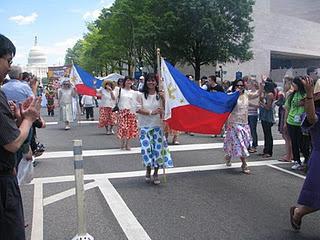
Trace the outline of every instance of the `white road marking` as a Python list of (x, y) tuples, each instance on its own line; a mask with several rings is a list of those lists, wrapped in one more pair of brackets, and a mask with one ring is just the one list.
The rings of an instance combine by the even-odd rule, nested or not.
[[(43, 206), (47, 206), (48, 205), (66, 198), (71, 196), (75, 195), (75, 188), (71, 188), (63, 192), (61, 192), (57, 194), (55, 194), (43, 199)], [(91, 182), (84, 185), (84, 190), (88, 190), (97, 187), (97, 183), (95, 182)]]
[[(118, 149), (96, 150), (84, 150), (83, 152), (83, 156), (86, 157), (101, 156), (122, 155), (139, 154), (141, 150), (140, 146), (135, 148), (132, 148), (131, 151), (126, 151)], [(205, 144), (190, 144), (173, 146), (169, 146), (170, 152), (187, 151), (202, 150), (219, 149), (223, 148), (223, 143), (207, 143)], [(73, 157), (73, 151), (54, 151), (50, 152), (45, 152), (40, 156), (36, 158), (38, 159), (43, 159), (64, 158), (68, 158)], [(284, 144), (284, 140), (274, 140), (273, 144), (276, 145), (282, 145)], [(259, 145), (264, 145), (264, 141), (259, 141)]]
[(129, 240), (135, 240), (140, 239), (147, 240), (151, 239), (134, 215), (128, 207), (124, 201), (108, 179), (100, 179), (96, 181), (98, 186), (104, 197), (106, 201), (113, 213), (119, 224)]
[(35, 181), (34, 186), (34, 193), (33, 212), (32, 228), (31, 232), (31, 240), (43, 240), (43, 185), (41, 181)]
[(300, 174), (298, 174), (294, 172), (278, 167), (273, 165), (269, 165), (269, 163), (267, 166), (278, 170), (292, 175), (300, 178), (305, 179), (306, 177)]
[[(83, 121), (79, 121), (76, 123), (85, 124), (89, 124), (93, 123), (97, 124), (99, 122), (97, 121), (88, 121), (90, 120), (86, 121), (85, 120)], [(57, 125), (60, 123), (56, 121), (53, 122), (46, 122), (46, 125)]]

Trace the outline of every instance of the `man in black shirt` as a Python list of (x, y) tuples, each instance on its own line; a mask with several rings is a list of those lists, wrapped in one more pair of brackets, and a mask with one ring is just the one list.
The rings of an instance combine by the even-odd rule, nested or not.
[[(16, 156), (15, 154), (19, 149), (27, 137), (33, 122), (39, 117), (39, 113), (41, 106), (41, 99), (32, 97), (28, 98), (19, 108), (13, 103), (9, 106), (6, 96), (0, 89), (0, 175), (0, 240), (25, 240), (24, 223), (23, 209), (20, 191), (16, 177)], [(0, 85), (4, 80), (5, 76), (9, 72), (15, 52), (15, 47), (9, 39), (0, 34)], [(19, 127), (17, 127), (17, 123), (19, 123)]]
[(208, 77), (208, 91), (215, 92), (224, 92), (224, 90), (222, 86), (218, 84), (217, 83), (216, 76), (212, 75)]

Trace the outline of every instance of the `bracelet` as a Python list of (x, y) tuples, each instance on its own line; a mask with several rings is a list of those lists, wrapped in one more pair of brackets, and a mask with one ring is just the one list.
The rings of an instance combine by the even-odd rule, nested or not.
[(313, 99), (313, 97), (306, 97), (306, 99)]

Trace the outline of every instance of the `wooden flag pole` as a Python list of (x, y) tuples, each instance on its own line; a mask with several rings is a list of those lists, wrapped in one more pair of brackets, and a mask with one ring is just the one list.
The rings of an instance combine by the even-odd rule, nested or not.
[[(163, 92), (163, 80), (161, 74), (161, 57), (160, 48), (158, 48), (156, 49), (157, 53), (157, 73), (159, 81), (159, 91), (162, 92)], [(167, 181), (166, 176), (165, 166), (164, 155), (163, 157), (163, 175), (164, 183), (168, 182)], [(164, 132), (164, 128), (163, 126), (162, 137), (162, 153), (163, 151), (163, 143), (165, 136)], [(161, 108), (164, 109), (165, 105), (162, 99), (161, 101)], [(161, 117), (162, 123), (163, 125), (163, 114), (159, 117)]]

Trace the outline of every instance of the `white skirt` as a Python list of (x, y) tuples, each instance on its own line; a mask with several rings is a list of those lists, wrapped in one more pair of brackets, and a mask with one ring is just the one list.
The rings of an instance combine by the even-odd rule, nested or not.
[(73, 120), (73, 111), (72, 104), (65, 104), (65, 105), (60, 107), (60, 121), (66, 122), (67, 121), (69, 122), (73, 122), (74, 118)]

